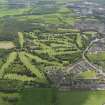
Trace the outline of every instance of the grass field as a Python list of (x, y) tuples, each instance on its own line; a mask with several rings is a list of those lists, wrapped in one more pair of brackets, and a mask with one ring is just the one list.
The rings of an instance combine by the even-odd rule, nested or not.
[(58, 105), (103, 105), (104, 102), (105, 104), (105, 91), (68, 91), (70, 92), (66, 91), (68, 92), (59, 92), (58, 99)]
[(76, 42), (79, 48), (82, 48), (83, 47), (82, 42), (82, 38), (80, 34), (77, 34)]
[(79, 77), (85, 79), (92, 79), (96, 77), (96, 73), (94, 69), (94, 71), (90, 70), (80, 73)]
[(105, 52), (99, 52), (97, 53), (91, 53), (93, 54), (88, 53), (87, 56), (90, 61), (104, 61), (105, 59)]
[(65, 92), (58, 91), (54, 89), (45, 89), (42, 88), (38, 89), (30, 89), (26, 90), (22, 93), (22, 97), (21, 100), (18, 105), (103, 105), (101, 104), (105, 103), (105, 91), (65, 91), (67, 92), (63, 91)]
[(13, 53), (10, 53), (8, 57), (6, 62), (4, 63), (0, 69), (0, 77), (1, 79), (5, 71), (9, 66), (10, 65), (13, 63), (17, 56), (17, 53), (15, 52), (11, 52)]

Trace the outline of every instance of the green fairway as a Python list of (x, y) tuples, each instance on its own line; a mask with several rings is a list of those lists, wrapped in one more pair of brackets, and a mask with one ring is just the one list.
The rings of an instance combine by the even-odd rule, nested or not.
[(89, 71), (85, 71), (79, 74), (79, 78), (86, 79), (92, 79), (96, 77), (96, 73), (94, 69), (93, 71), (91, 70), (87, 70)]
[(100, 52), (96, 53), (91, 53), (93, 54), (89, 53), (88, 52), (87, 56), (89, 60), (94, 62), (95, 61), (104, 61), (105, 59), (105, 52)]
[(23, 33), (19, 32), (18, 31), (18, 35), (19, 39), (18, 38), (20, 45), (20, 47), (23, 48), (24, 42), (24, 38)]
[(105, 91), (62, 91), (64, 92), (60, 91), (55, 90), (57, 89), (53, 89), (45, 88), (47, 89), (40, 88), (38, 89), (30, 89), (26, 90), (22, 93), (22, 97), (21, 100), (18, 105), (103, 105), (101, 104), (105, 103)]
[(83, 47), (82, 42), (82, 38), (80, 34), (77, 34), (76, 41), (77, 44), (79, 48), (82, 48)]
[(16, 52), (12, 52), (12, 54), (11, 52), (7, 59), (7, 62), (4, 63), (0, 69), (1, 69), (0, 72), (0, 78), (2, 78), (3, 74), (4, 76), (5, 71), (9, 66), (9, 64), (10, 66), (12, 62), (13, 63), (17, 56), (17, 53)]
[(31, 64), (30, 60), (26, 59), (28, 58), (24, 55), (24, 52), (20, 52), (19, 55), (19, 57), (22, 62), (26, 67), (27, 68), (32, 72), (34, 72), (32, 73), (36, 75), (36, 79), (34, 79), (38, 82), (44, 83), (47, 82), (46, 77), (45, 77), (43, 72), (39, 72), (41, 71), (35, 66)]

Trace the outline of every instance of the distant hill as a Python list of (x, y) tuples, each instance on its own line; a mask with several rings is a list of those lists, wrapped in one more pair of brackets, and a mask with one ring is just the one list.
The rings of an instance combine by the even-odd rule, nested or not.
[(105, 0), (85, 0), (87, 1), (100, 3), (105, 4)]
[(24, 3), (31, 2), (44, 1), (52, 1), (63, 2), (76, 1), (81, 1), (79, 0), (0, 0), (0, 3)]
[(0, 0), (0, 3), (7, 3), (7, 0)]

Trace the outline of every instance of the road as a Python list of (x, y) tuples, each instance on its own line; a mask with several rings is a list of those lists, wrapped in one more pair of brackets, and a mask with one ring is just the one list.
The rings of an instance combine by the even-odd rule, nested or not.
[(86, 62), (93, 68), (100, 74), (104, 76), (105, 78), (105, 73), (100, 69), (98, 68), (87, 59), (85, 55), (88, 51), (91, 46), (96, 42), (100, 41), (105, 40), (105, 38), (97, 39), (97, 38), (93, 40), (92, 40), (85, 50), (83, 52), (82, 57), (85, 61)]
[[(95, 38), (97, 39), (92, 40), (85, 50), (83, 51), (82, 58), (89, 66), (90, 64), (90, 68), (91, 67), (95, 70), (97, 70), (95, 71), (99, 73), (99, 74), (104, 76), (105, 78), (105, 73), (101, 70), (103, 69), (98, 68), (87, 59), (85, 55), (89, 50), (90, 47), (96, 42), (100, 41), (105, 40), (105, 38), (100, 38), (102, 39)], [(77, 62), (71, 66), (71, 65), (68, 67), (66, 71), (67, 71), (68, 74), (70, 71), (71, 70), (77, 65), (80, 64), (81, 61), (79, 61)]]

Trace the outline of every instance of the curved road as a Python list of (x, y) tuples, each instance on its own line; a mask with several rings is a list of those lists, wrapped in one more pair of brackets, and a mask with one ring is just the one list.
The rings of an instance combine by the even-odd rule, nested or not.
[(99, 73), (104, 76), (105, 76), (105, 73), (100, 69), (95, 66), (93, 65), (95, 64), (93, 64), (87, 59), (85, 55), (86, 53), (86, 51), (87, 53), (89, 49), (92, 45), (93, 44), (96, 42), (103, 40), (105, 40), (105, 38), (98, 39), (96, 38), (95, 40), (91, 41), (87, 48), (85, 49), (82, 55), (82, 56), (85, 61), (86, 62)]
[[(105, 73), (101, 70), (103, 69), (98, 68), (87, 59), (85, 55), (89, 50), (90, 47), (96, 42), (100, 41), (105, 40), (105, 38), (100, 38), (102, 39), (95, 38), (97, 39), (92, 40), (85, 50), (83, 52), (82, 57), (85, 62), (97, 71), (97, 72), (105, 77)], [(78, 61), (77, 63), (67, 69), (67, 73), (68, 72), (72, 69), (78, 64), (80, 63)]]

